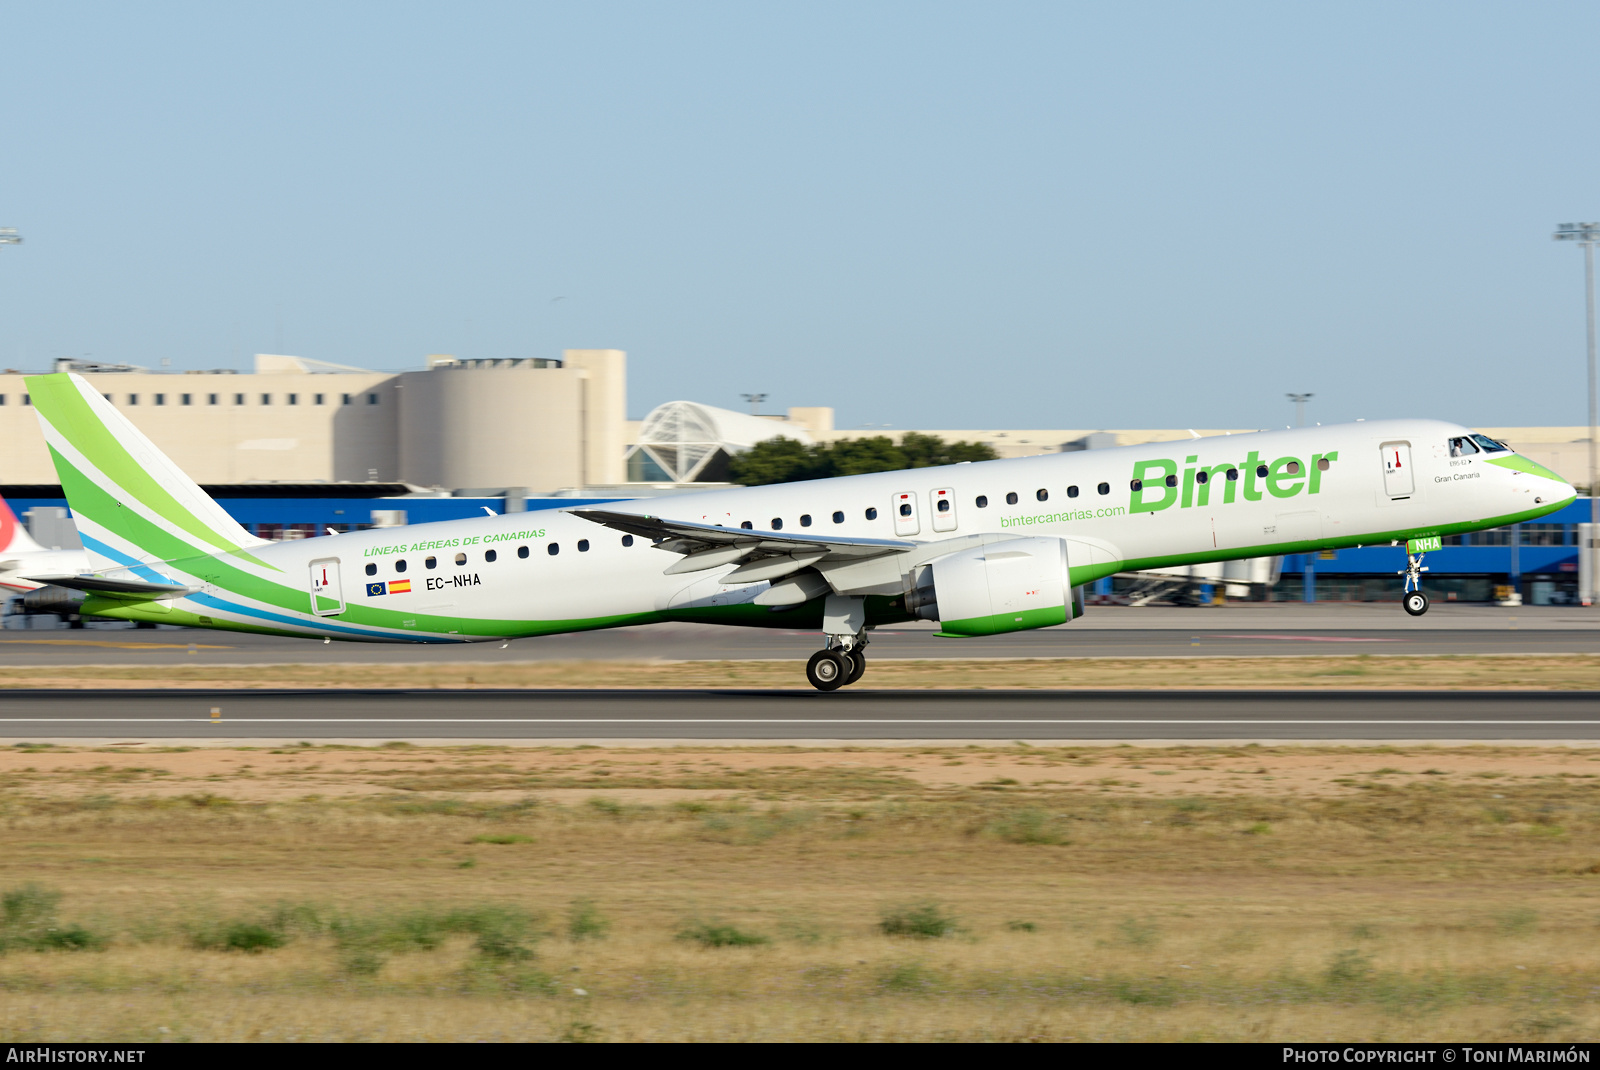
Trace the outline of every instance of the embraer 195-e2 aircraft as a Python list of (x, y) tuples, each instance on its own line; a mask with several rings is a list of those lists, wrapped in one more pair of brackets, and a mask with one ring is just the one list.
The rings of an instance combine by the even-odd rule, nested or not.
[(938, 621), (943, 637), (976, 637), (1062, 624), (1082, 615), (1082, 585), (1121, 571), (1406, 541), (1405, 610), (1423, 614), (1422, 555), (1448, 535), (1536, 519), (1574, 499), (1573, 486), (1502, 444), (1454, 424), (1430, 420), (1374, 421), (955, 465), (426, 524), (272, 543), (248, 534), (96, 391), (74, 374), (51, 374), (26, 380), (93, 572), (33, 578), (89, 593), (81, 611), (107, 617), (337, 640), (442, 643), (480, 642), (667, 621), (822, 630), (826, 645), (807, 664), (811, 684), (828, 691), (861, 678), (871, 628), (920, 618)]

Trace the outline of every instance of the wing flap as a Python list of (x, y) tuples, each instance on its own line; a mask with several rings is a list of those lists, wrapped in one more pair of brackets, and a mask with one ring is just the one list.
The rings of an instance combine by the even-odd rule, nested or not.
[(920, 544), (902, 540), (830, 536), (724, 527), (600, 509), (577, 508), (566, 511), (595, 523), (654, 541), (659, 548), (686, 555), (708, 550), (745, 545), (747, 557), (795, 554), (815, 555), (820, 550), (827, 559), (870, 557), (916, 549)]

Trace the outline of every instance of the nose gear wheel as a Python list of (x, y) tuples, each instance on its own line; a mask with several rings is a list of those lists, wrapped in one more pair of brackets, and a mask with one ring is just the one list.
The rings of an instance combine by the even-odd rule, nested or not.
[(1420, 616), (1427, 612), (1430, 602), (1428, 597), (1421, 589), (1420, 574), (1429, 570), (1422, 562), (1425, 555), (1420, 553), (1414, 555), (1407, 551), (1407, 567), (1397, 573), (1405, 577), (1403, 600), (1403, 607), (1406, 613), (1413, 616)]

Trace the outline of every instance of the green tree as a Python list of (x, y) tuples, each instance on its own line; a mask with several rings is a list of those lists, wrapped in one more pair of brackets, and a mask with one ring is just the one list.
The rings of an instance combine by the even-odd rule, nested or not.
[(760, 442), (750, 449), (732, 456), (729, 462), (729, 480), (747, 486), (765, 485), (821, 478), (834, 474), (825, 446), (807, 445), (792, 439), (780, 437)]
[(967, 461), (981, 461), (997, 459), (998, 455), (990, 445), (983, 443), (971, 443), (964, 441), (949, 443), (937, 436), (914, 432), (906, 432), (899, 444), (899, 448), (909, 462), (906, 466), (912, 468), (940, 466)]
[(730, 480), (749, 486), (953, 464), (958, 462), (996, 459), (997, 453), (987, 444), (962, 442), (948, 443), (936, 436), (908, 431), (899, 444), (886, 435), (840, 440), (829, 445), (802, 443), (782, 437), (765, 441), (730, 459)]
[(841, 476), (900, 470), (910, 467), (907, 456), (895, 445), (893, 440), (885, 435), (865, 438), (839, 440), (832, 444), (831, 453), (833, 470), (831, 474)]

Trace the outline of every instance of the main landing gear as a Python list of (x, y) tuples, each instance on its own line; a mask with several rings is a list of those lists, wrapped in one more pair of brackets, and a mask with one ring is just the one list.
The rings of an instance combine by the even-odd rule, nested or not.
[(1403, 600), (1403, 607), (1406, 613), (1412, 616), (1420, 616), (1426, 613), (1430, 604), (1429, 598), (1422, 590), (1420, 584), (1420, 574), (1429, 570), (1422, 563), (1425, 554), (1419, 553), (1414, 555), (1408, 552), (1407, 556), (1408, 566), (1398, 573), (1405, 577)]
[(865, 646), (868, 642), (865, 625), (864, 597), (829, 595), (825, 601), (824, 618), (825, 649), (816, 652), (808, 661), (806, 672), (808, 681), (820, 691), (833, 691), (856, 682), (863, 676), (866, 668)]

